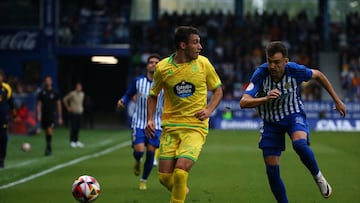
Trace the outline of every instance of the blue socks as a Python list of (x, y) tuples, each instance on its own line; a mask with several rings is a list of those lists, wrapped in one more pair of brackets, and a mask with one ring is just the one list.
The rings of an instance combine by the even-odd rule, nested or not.
[(136, 161), (140, 161), (144, 153), (144, 152), (133, 151), (133, 155)]
[(147, 151), (146, 154), (146, 159), (144, 165), (144, 169), (142, 177), (142, 180), (147, 180), (147, 179), (150, 174), (153, 167), (154, 157), (155, 152), (153, 151)]
[[(153, 167), (154, 157), (155, 152), (153, 151), (147, 151), (146, 153), (146, 157), (144, 165), (143, 174), (141, 179), (146, 181), (151, 172)], [(133, 155), (136, 161), (140, 161), (141, 159), (144, 154), (144, 152), (133, 151)]]
[[(273, 193), (278, 203), (288, 203), (288, 200), (286, 194), (286, 190), (283, 182), (281, 179), (280, 174), (280, 170), (279, 165), (267, 165), (266, 167), (266, 171), (270, 186)], [(319, 169), (313, 152), (309, 146), (308, 147), (307, 140), (305, 139), (300, 139), (298, 140), (297, 140), (292, 143), (293, 147), (293, 148), (300, 158), (303, 164), (306, 166), (313, 176), (317, 175), (319, 173)]]
[(313, 176), (318, 174), (319, 170), (317, 163), (315, 159), (314, 154), (310, 147), (308, 146), (307, 141), (306, 139), (301, 139), (294, 141), (292, 144), (294, 149), (299, 156), (303, 164), (306, 166)]
[(280, 177), (280, 170), (279, 165), (267, 165), (266, 167), (266, 171), (270, 186), (273, 193), (278, 203), (288, 203), (288, 200), (286, 194), (286, 190), (283, 182)]

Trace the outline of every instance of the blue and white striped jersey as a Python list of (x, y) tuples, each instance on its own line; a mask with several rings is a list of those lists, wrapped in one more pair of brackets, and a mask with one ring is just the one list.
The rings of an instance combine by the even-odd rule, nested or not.
[[(153, 81), (149, 80), (145, 75), (137, 77), (126, 92), (122, 98), (126, 106), (136, 93), (136, 99), (135, 110), (133, 114), (132, 119), (131, 128), (138, 128), (145, 129), (147, 118), (147, 101), (150, 90), (152, 86)], [(161, 130), (161, 120), (163, 109), (164, 95), (162, 90), (158, 96), (158, 100), (154, 116), (155, 126), (157, 130)]]
[(272, 80), (270, 75), (268, 71), (268, 67), (267, 63), (260, 65), (255, 71), (250, 80), (249, 85), (246, 90), (245, 93), (250, 95), (254, 97), (262, 97), (267, 95), (269, 91), (275, 88), (279, 89), (281, 92), (281, 96), (278, 98), (269, 102), (263, 104), (257, 107), (257, 110), (261, 118), (265, 121), (271, 122), (275, 122), (279, 121), (289, 115), (295, 113), (304, 113), (304, 108), (300, 96), (301, 83), (310, 80), (312, 76), (312, 70), (303, 65), (300, 65), (294, 62), (288, 62), (285, 68), (285, 73), (281, 80), (277, 83)]

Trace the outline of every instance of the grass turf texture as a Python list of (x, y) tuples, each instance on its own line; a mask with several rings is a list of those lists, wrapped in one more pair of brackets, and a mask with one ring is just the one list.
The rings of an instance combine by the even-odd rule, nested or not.
[[(82, 130), (80, 136), (86, 147), (74, 149), (69, 146), (68, 129), (60, 128), (55, 130), (53, 141), (53, 155), (49, 157), (43, 156), (45, 142), (43, 134), (34, 136), (10, 136), (6, 164), (6, 168), (0, 171), (0, 187), (10, 183), (51, 168), (84, 157), (89, 159), (68, 165), (24, 183), (0, 190), (0, 203), (13, 203), (17, 202), (38, 203), (66, 203), (77, 202), (71, 195), (71, 185), (78, 176), (86, 174), (94, 176), (99, 182), (101, 186), (101, 192), (99, 198), (94, 202), (101, 203), (148, 203), (169, 202), (169, 192), (162, 187), (157, 179), (157, 168), (154, 168), (148, 181), (148, 190), (144, 191), (138, 190), (139, 177), (134, 176), (132, 170), (134, 162), (130, 145), (130, 130)], [(211, 129), (201, 155), (191, 172), (189, 178), (189, 184), (190, 192), (187, 198), (187, 202), (196, 202), (235, 203), (241, 202), (254, 203), (262, 202), (266, 203), (276, 202), (272, 195), (268, 185), (261, 153), (257, 147), (258, 137), (258, 131), (221, 131)], [(358, 146), (360, 142), (360, 136), (358, 132), (312, 132), (311, 137), (312, 146), (321, 169), (333, 188), (333, 196), (329, 199), (323, 199), (311, 176), (302, 164), (292, 148), (287, 136), (287, 149), (283, 154), (281, 160), (281, 174), (287, 189), (289, 201), (293, 203), (315, 202), (340, 203), (349, 203), (358, 202), (360, 175), (360, 150)], [(32, 144), (31, 152), (21, 152), (21, 145), (24, 141)], [(108, 149), (116, 149), (103, 154), (96, 154)]]

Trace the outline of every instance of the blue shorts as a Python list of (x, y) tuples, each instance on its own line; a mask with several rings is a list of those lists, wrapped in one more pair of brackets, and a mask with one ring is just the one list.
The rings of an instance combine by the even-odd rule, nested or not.
[(157, 148), (159, 147), (160, 142), (160, 138), (162, 131), (160, 130), (156, 130), (155, 133), (155, 137), (153, 138), (147, 138), (145, 134), (145, 130), (140, 128), (133, 128), (132, 133), (132, 146), (137, 144), (144, 143), (145, 145), (150, 144)]
[(263, 151), (263, 156), (272, 155), (280, 156), (281, 152), (285, 150), (285, 134), (286, 132), (289, 136), (293, 133), (297, 131), (302, 131), (306, 132), (307, 136), (307, 141), (310, 145), (309, 134), (309, 129), (305, 114), (298, 113), (297, 114), (293, 114), (286, 117), (278, 122), (269, 122), (263, 121), (263, 125), (260, 129), (261, 139), (260, 137), (259, 146)]

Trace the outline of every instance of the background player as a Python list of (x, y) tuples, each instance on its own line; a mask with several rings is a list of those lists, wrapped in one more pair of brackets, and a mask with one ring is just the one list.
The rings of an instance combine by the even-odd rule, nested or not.
[(141, 172), (140, 167), (141, 159), (144, 155), (145, 147), (146, 145), (146, 157), (143, 169), (143, 173), (140, 180), (139, 189), (142, 190), (147, 190), (146, 182), (153, 168), (155, 151), (159, 146), (160, 141), (161, 129), (161, 118), (163, 106), (163, 93), (160, 93), (158, 97), (159, 102), (157, 106), (154, 106), (155, 116), (155, 136), (151, 138), (146, 138), (144, 129), (145, 130), (147, 114), (146, 110), (147, 108), (147, 101), (148, 97), (153, 81), (153, 75), (155, 70), (156, 64), (160, 61), (160, 56), (156, 54), (153, 54), (148, 57), (146, 68), (146, 74), (142, 76), (137, 77), (125, 94), (118, 102), (118, 108), (124, 108), (133, 97), (136, 94), (136, 99), (135, 110), (132, 117), (132, 121), (131, 125), (132, 131), (132, 139), (133, 155), (135, 159), (134, 173), (138, 176)]

